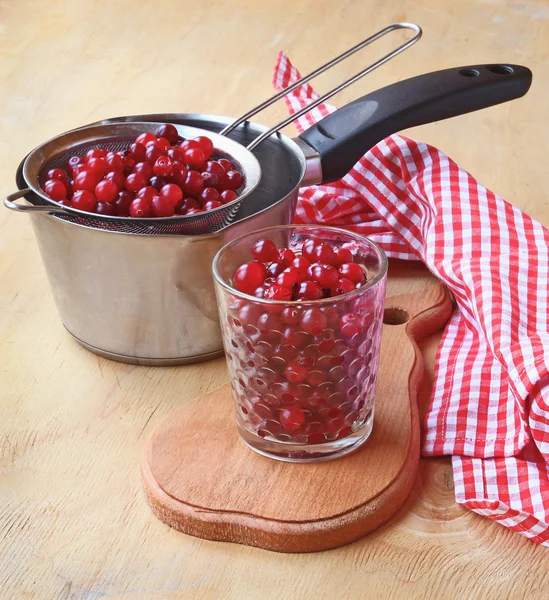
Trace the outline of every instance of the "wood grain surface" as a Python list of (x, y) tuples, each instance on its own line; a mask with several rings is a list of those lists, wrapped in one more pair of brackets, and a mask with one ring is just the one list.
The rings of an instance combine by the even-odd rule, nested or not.
[[(284, 555), (242, 546), (204, 541), (182, 535), (153, 518), (142, 495), (138, 464), (140, 451), (147, 435), (176, 408), (226, 381), (224, 360), (177, 368), (152, 368), (123, 365), (98, 358), (81, 348), (66, 334), (58, 318), (29, 221), (0, 207), (0, 599), (139, 600), (222, 599), (441, 598), (455, 599), (548, 598), (549, 574), (547, 551), (509, 531), (454, 504), (450, 459), (421, 460), (421, 475), (407, 504), (384, 528), (349, 546), (317, 555)], [(0, 192), (14, 191), (13, 175), (21, 158), (39, 142), (70, 128), (108, 116), (169, 110), (237, 115), (271, 93), (271, 74), (276, 52), (283, 47), (304, 73), (391, 22), (410, 19), (424, 26), (423, 41), (333, 100), (338, 104), (411, 75), (456, 65), (505, 61), (527, 64), (534, 72), (533, 88), (522, 100), (408, 132), (439, 147), (493, 190), (549, 226), (549, 204), (546, 179), (549, 138), (546, 131), (549, 120), (549, 3), (545, 0), (388, 0), (220, 0), (208, 3), (185, 0), (1, 0), (0, 5)], [(324, 91), (390, 47), (388, 41), (363, 53), (319, 79), (317, 88)], [(415, 288), (420, 268), (404, 264), (398, 273)], [(261, 121), (271, 124), (286, 114), (284, 106), (275, 106), (266, 112)], [(428, 364), (433, 364), (436, 339), (424, 344)]]
[[(166, 418), (146, 442), (141, 459), (141, 471), (148, 503), (156, 516), (175, 529), (201, 538), (238, 543), (281, 552), (310, 552), (336, 548), (356, 540), (376, 529), (394, 515), (405, 502), (415, 482), (419, 462), (420, 432), (417, 397), (424, 373), (423, 357), (416, 343), (441, 329), (450, 317), (453, 307), (451, 295), (443, 284), (436, 283), (414, 293), (391, 297), (387, 303), (375, 397), (375, 423), (371, 436), (363, 446), (349, 455), (336, 460), (311, 464), (282, 463), (253, 453), (240, 440), (235, 426), (234, 403), (229, 383), (187, 403)], [(402, 314), (409, 320), (393, 320)]]

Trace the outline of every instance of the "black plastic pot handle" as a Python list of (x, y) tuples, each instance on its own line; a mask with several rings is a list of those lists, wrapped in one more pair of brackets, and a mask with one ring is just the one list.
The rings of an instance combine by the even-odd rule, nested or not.
[(364, 153), (386, 137), (407, 128), (454, 117), (524, 96), (530, 87), (532, 79), (532, 72), (524, 66), (503, 64), (469, 66), (447, 69), (410, 78), (375, 91), (345, 106), (326, 117), (303, 133), (299, 137), (320, 154), (322, 166), (322, 182), (327, 183), (340, 179), (351, 169)]

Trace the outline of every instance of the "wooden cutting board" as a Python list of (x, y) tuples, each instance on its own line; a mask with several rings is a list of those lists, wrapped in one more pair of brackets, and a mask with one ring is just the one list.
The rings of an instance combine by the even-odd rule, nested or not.
[(357, 451), (339, 459), (311, 464), (284, 463), (257, 455), (241, 442), (236, 429), (231, 392), (228, 384), (186, 404), (166, 419), (153, 433), (142, 451), (141, 469), (147, 501), (156, 517), (179, 531), (202, 538), (240, 543), (281, 552), (311, 552), (337, 547), (358, 539), (386, 522), (402, 506), (414, 483), (419, 462), (419, 424), (416, 397), (422, 378), (423, 361), (416, 342), (437, 331), (445, 324), (452, 310), (451, 296), (442, 284), (434, 284), (418, 292), (387, 299), (383, 330), (381, 355), (376, 394), (374, 427), (370, 439)]

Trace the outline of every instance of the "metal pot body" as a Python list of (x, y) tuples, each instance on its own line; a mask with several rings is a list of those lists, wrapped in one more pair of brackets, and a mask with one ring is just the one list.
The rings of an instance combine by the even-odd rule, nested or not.
[[(235, 222), (217, 233), (197, 236), (126, 234), (83, 226), (46, 213), (30, 213), (31, 220), (63, 326), (84, 346), (96, 353), (117, 360), (138, 364), (165, 365), (190, 363), (222, 355), (222, 343), (211, 266), (214, 255), (225, 243), (242, 234), (273, 225), (290, 223), (294, 214), (299, 185), (305, 175), (305, 160), (296, 143), (280, 135), (263, 143), (255, 153), (261, 164), (262, 178), (258, 189), (243, 203)], [(219, 132), (231, 119), (201, 115), (165, 115), (167, 122), (176, 121)], [(258, 125), (246, 125), (230, 135), (245, 145), (266, 129)], [(27, 197), (32, 204), (37, 198)]]

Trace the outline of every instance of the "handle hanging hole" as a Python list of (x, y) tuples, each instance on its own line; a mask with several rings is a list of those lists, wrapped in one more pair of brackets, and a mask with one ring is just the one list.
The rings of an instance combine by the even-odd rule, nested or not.
[(486, 67), (489, 71), (496, 74), (503, 75), (513, 74), (513, 72), (514, 72), (512, 67), (507, 65), (490, 65)]
[(384, 312), (383, 323), (389, 325), (400, 325), (404, 324), (408, 322), (410, 318), (408, 311), (402, 308), (398, 307), (387, 307)]
[(480, 75), (480, 73), (477, 69), (469, 68), (459, 69), (459, 74), (466, 77), (476, 77)]

